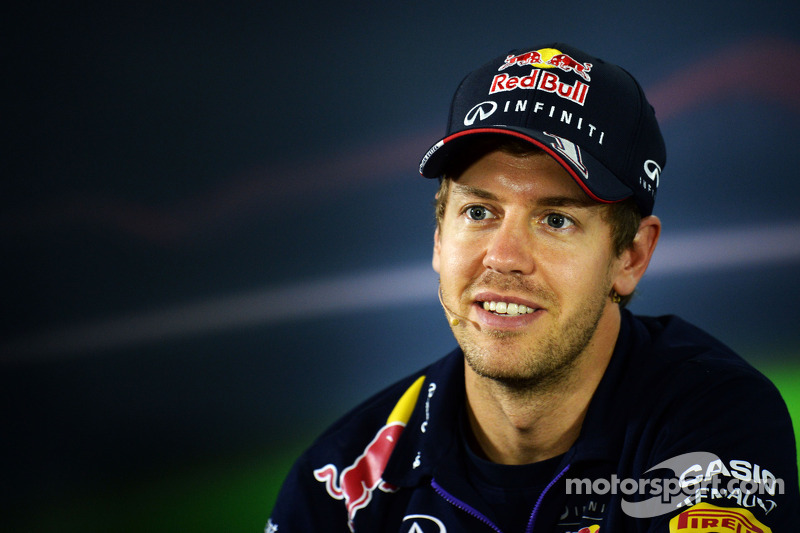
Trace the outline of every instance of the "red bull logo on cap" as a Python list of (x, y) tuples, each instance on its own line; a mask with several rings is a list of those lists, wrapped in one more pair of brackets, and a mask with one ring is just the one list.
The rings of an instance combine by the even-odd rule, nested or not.
[(589, 88), (588, 85), (577, 80), (571, 85), (560, 80), (557, 74), (533, 69), (528, 76), (514, 76), (504, 73), (494, 76), (489, 92), (490, 94), (521, 89), (536, 90), (547, 92), (581, 105), (585, 103)]
[(497, 69), (501, 71), (511, 66), (531, 66), (539, 68), (558, 68), (565, 72), (573, 72), (579, 75), (586, 81), (590, 81), (589, 71), (591, 70), (593, 64), (580, 62), (559, 50), (551, 48), (546, 48), (535, 51), (531, 51), (518, 55), (508, 55), (503, 64)]
[(531, 51), (518, 55), (508, 55), (503, 65), (497, 70), (504, 70), (504, 69), (514, 65), (522, 66), (531, 65), (539, 65), (544, 63), (540, 51)]
[[(586, 82), (590, 81), (589, 72), (593, 64), (579, 62), (570, 56), (554, 48), (547, 48), (516, 55), (508, 55), (497, 71), (501, 71), (513, 66), (526, 66), (533, 67), (529, 74), (516, 76), (504, 72), (494, 76), (489, 90), (489, 94), (522, 89), (535, 90), (551, 93), (580, 105), (585, 103), (589, 88)], [(565, 72), (573, 72), (579, 75), (583, 80), (565, 81), (561, 80), (556, 72), (549, 72), (541, 69), (559, 69)]]
[(389, 459), (412, 413), (421, 389), (425, 376), (421, 376), (406, 391), (395, 406), (384, 425), (353, 464), (343, 468), (340, 475), (336, 465), (330, 464), (314, 470), (314, 477), (324, 484), (329, 495), (338, 500), (343, 500), (348, 514), (349, 529), (354, 530), (353, 522), (357, 511), (366, 507), (371, 502), (375, 489), (388, 493), (396, 491), (396, 487), (384, 481), (382, 476)]

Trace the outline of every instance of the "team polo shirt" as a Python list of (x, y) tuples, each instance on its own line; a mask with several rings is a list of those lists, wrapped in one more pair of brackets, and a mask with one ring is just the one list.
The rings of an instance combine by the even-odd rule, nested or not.
[[(464, 355), (459, 349), (369, 398), (326, 430), (297, 461), (285, 481), (266, 527), (266, 533), (359, 532), (450, 533), (782, 533), (800, 529), (800, 502), (795, 441), (788, 411), (776, 388), (752, 366), (709, 334), (675, 316), (641, 317), (623, 309), (620, 333), (612, 358), (588, 408), (577, 440), (561, 458), (515, 467), (491, 464), (472, 453), (464, 438)], [(651, 488), (644, 495), (607, 490), (610, 480), (645, 481), (656, 477), (680, 481), (687, 492), (663, 505)]]

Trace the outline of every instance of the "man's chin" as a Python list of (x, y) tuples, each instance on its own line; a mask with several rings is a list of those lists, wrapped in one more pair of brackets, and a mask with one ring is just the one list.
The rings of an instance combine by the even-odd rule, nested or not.
[(529, 347), (525, 350), (513, 343), (501, 342), (518, 334), (511, 332), (502, 332), (501, 341), (478, 347), (474, 344), (464, 349), (467, 366), (477, 375), (515, 389), (542, 388), (564, 383), (571, 376), (581, 352), (556, 354), (546, 348), (536, 353)]
[(473, 372), (480, 377), (494, 382), (510, 390), (528, 391), (535, 390), (542, 390), (562, 383), (569, 377), (569, 371), (565, 369), (533, 371), (521, 371), (503, 368), (490, 368), (478, 366), (474, 366), (470, 364)]

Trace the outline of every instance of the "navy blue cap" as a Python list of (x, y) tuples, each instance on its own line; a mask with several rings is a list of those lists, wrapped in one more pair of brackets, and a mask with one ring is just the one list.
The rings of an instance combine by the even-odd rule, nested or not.
[(666, 162), (665, 146), (654, 112), (638, 82), (623, 68), (594, 57), (566, 44), (556, 43), (514, 50), (487, 63), (466, 76), (456, 91), (452, 102), (446, 135), (429, 149), (420, 163), (420, 173), (427, 178), (440, 178), (453, 158), (459, 156), (465, 141), (483, 135), (505, 135), (519, 138), (538, 146), (562, 165), (589, 196), (596, 201), (610, 203), (633, 197), (644, 217), (652, 213), (661, 172)]

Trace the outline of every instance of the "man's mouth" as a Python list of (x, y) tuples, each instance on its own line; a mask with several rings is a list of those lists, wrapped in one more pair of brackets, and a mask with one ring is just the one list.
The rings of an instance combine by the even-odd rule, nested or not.
[(483, 307), (483, 309), (497, 315), (512, 316), (516, 316), (535, 313), (536, 309), (535, 308), (531, 308), (521, 304), (503, 302), (501, 301), (486, 301), (477, 303)]

